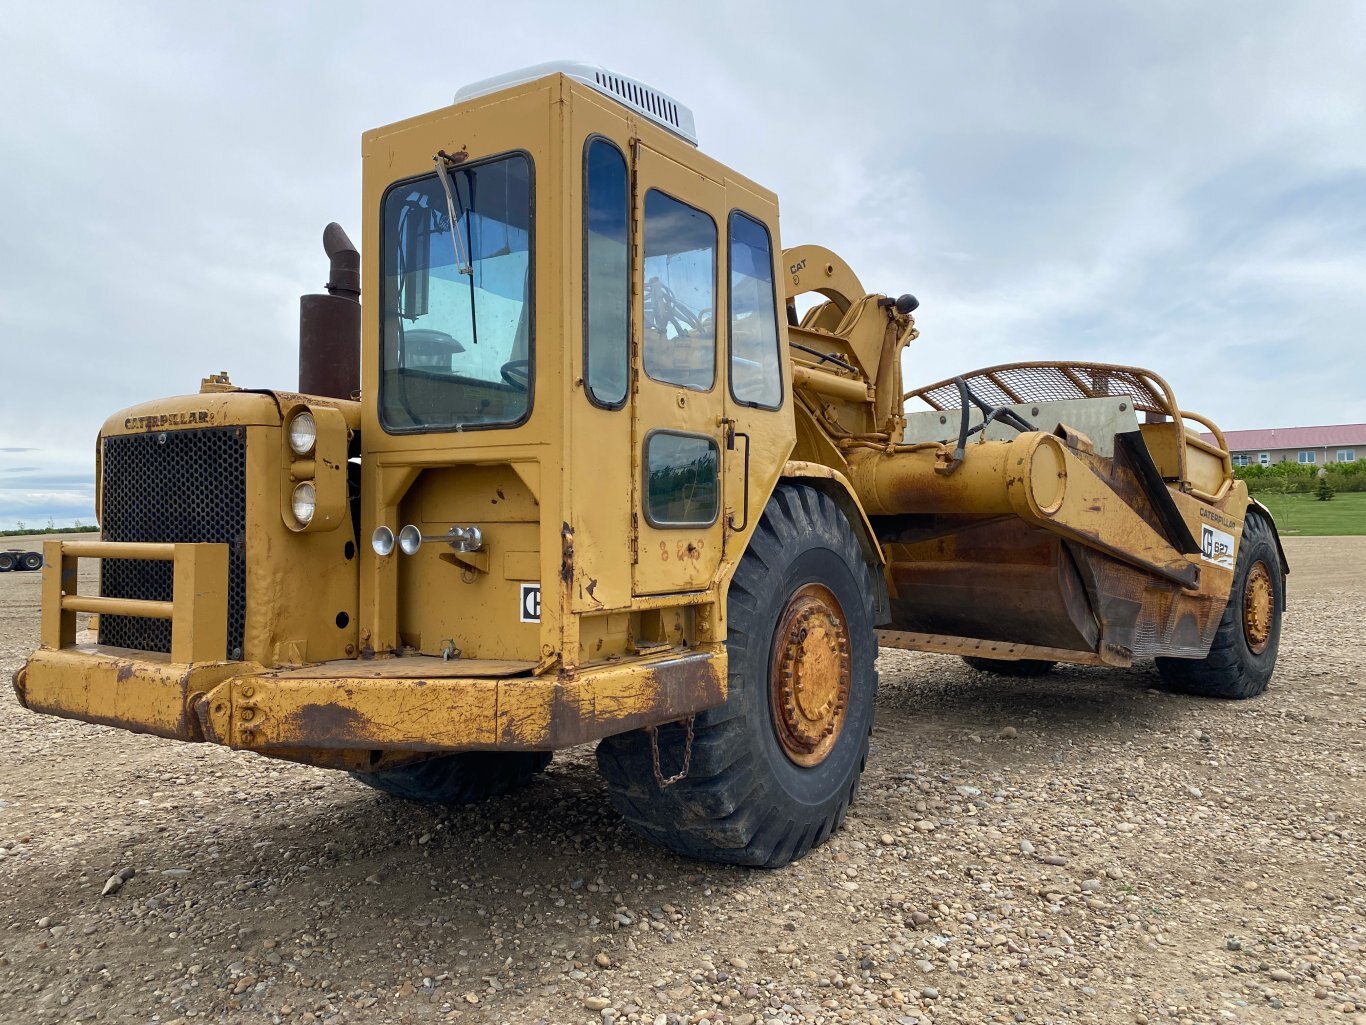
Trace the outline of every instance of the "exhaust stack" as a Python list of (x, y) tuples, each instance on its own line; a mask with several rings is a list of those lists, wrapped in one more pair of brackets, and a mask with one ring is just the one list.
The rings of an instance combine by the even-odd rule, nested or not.
[(360, 296), (360, 253), (340, 225), (334, 222), (328, 224), (323, 233), (323, 245), (330, 262), (329, 280), (325, 286), (327, 294), (307, 294), (300, 297), (299, 359), (299, 392), (349, 400), (359, 391), (361, 317)]

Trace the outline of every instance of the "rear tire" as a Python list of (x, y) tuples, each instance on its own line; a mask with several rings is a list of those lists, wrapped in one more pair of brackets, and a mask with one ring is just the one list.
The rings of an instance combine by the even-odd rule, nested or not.
[[(728, 697), (725, 704), (697, 715), (689, 776), (664, 789), (656, 778), (648, 731), (639, 730), (602, 740), (596, 757), (612, 803), (635, 832), (679, 854), (713, 862), (775, 868), (805, 855), (838, 828), (855, 793), (867, 756), (877, 684), (873, 616), (878, 580), (864, 560), (852, 527), (830, 498), (805, 486), (783, 485), (775, 492), (736, 571), (728, 596)], [(670, 723), (657, 731), (662, 772), (677, 772), (684, 758), (685, 728)]]
[(43, 564), (43, 560), (41, 554), (34, 552), (29, 552), (22, 555), (19, 560), (24, 570), (33, 571), (40, 569)]
[(963, 656), (963, 661), (974, 670), (1010, 677), (1035, 677), (1045, 675), (1051, 672), (1057, 664), (1055, 661), (1026, 659), (1020, 660), (1002, 660), (971, 656)]
[(15, 569), (16, 563), (16, 559), (14, 553), (6, 552), (0, 552), (0, 572), (7, 572)]
[(1203, 659), (1160, 657), (1155, 660), (1163, 684), (1171, 690), (1199, 696), (1238, 700), (1256, 697), (1267, 689), (1277, 657), (1284, 604), (1284, 576), (1272, 524), (1254, 511), (1246, 517), (1229, 600), (1209, 651)]
[(369, 787), (405, 800), (446, 805), (471, 804), (508, 793), (523, 786), (550, 763), (553, 754), (546, 752), (465, 752), (436, 757), (386, 770), (349, 773), (353, 778)]

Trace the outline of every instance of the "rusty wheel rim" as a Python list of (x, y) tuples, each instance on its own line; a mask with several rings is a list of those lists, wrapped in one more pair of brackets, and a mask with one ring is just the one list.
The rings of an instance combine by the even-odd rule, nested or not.
[(845, 720), (851, 684), (850, 641), (846, 619), (837, 598), (827, 587), (814, 583), (803, 586), (791, 596), (776, 628), (770, 677), (771, 706), (777, 737), (786, 756), (797, 765), (810, 768), (823, 762), (837, 742)]
[(1253, 565), (1246, 580), (1243, 597), (1243, 623), (1245, 636), (1249, 647), (1253, 653), (1260, 654), (1264, 652), (1270, 640), (1275, 609), (1275, 599), (1270, 572), (1264, 563), (1259, 561)]

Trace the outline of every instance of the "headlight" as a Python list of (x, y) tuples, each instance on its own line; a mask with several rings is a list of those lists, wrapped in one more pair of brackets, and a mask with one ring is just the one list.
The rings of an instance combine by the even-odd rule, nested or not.
[(301, 525), (306, 526), (310, 523), (314, 515), (316, 507), (316, 493), (314, 484), (309, 481), (304, 481), (295, 486), (291, 498), (291, 509), (295, 518)]
[(389, 526), (381, 525), (374, 530), (371, 541), (374, 552), (379, 556), (387, 556), (391, 554), (395, 545), (395, 535)]
[(317, 425), (314, 417), (309, 411), (302, 411), (291, 419), (288, 429), (288, 438), (290, 447), (294, 454), (303, 457), (313, 451), (317, 438)]
[(402, 552), (407, 555), (414, 555), (422, 545), (422, 535), (420, 529), (414, 525), (408, 525), (402, 528), (398, 536), (398, 544)]

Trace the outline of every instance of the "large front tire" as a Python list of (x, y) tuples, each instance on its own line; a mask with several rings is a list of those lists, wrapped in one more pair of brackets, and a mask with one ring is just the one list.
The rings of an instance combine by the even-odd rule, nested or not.
[(466, 752), (435, 757), (377, 772), (352, 772), (350, 776), (367, 786), (396, 797), (412, 801), (449, 805), (470, 804), (508, 793), (523, 786), (548, 765), (553, 755), (547, 752)]
[[(611, 801), (632, 829), (658, 844), (683, 855), (713, 862), (775, 868), (805, 855), (838, 828), (854, 795), (867, 757), (877, 683), (873, 613), (877, 584), (849, 523), (829, 497), (803, 486), (784, 485), (774, 492), (730, 586), (727, 606), (729, 671), (727, 703), (696, 716), (689, 774), (674, 785), (662, 788), (656, 775), (648, 731), (640, 730), (602, 740), (596, 752)], [(673, 723), (658, 730), (659, 759), (667, 775), (683, 764), (686, 730)]]
[(1199, 696), (1227, 699), (1248, 699), (1262, 694), (1268, 686), (1277, 658), (1284, 604), (1284, 575), (1272, 524), (1264, 517), (1252, 511), (1246, 518), (1229, 600), (1207, 656), (1202, 659), (1160, 657), (1155, 660), (1162, 682), (1171, 690)]

